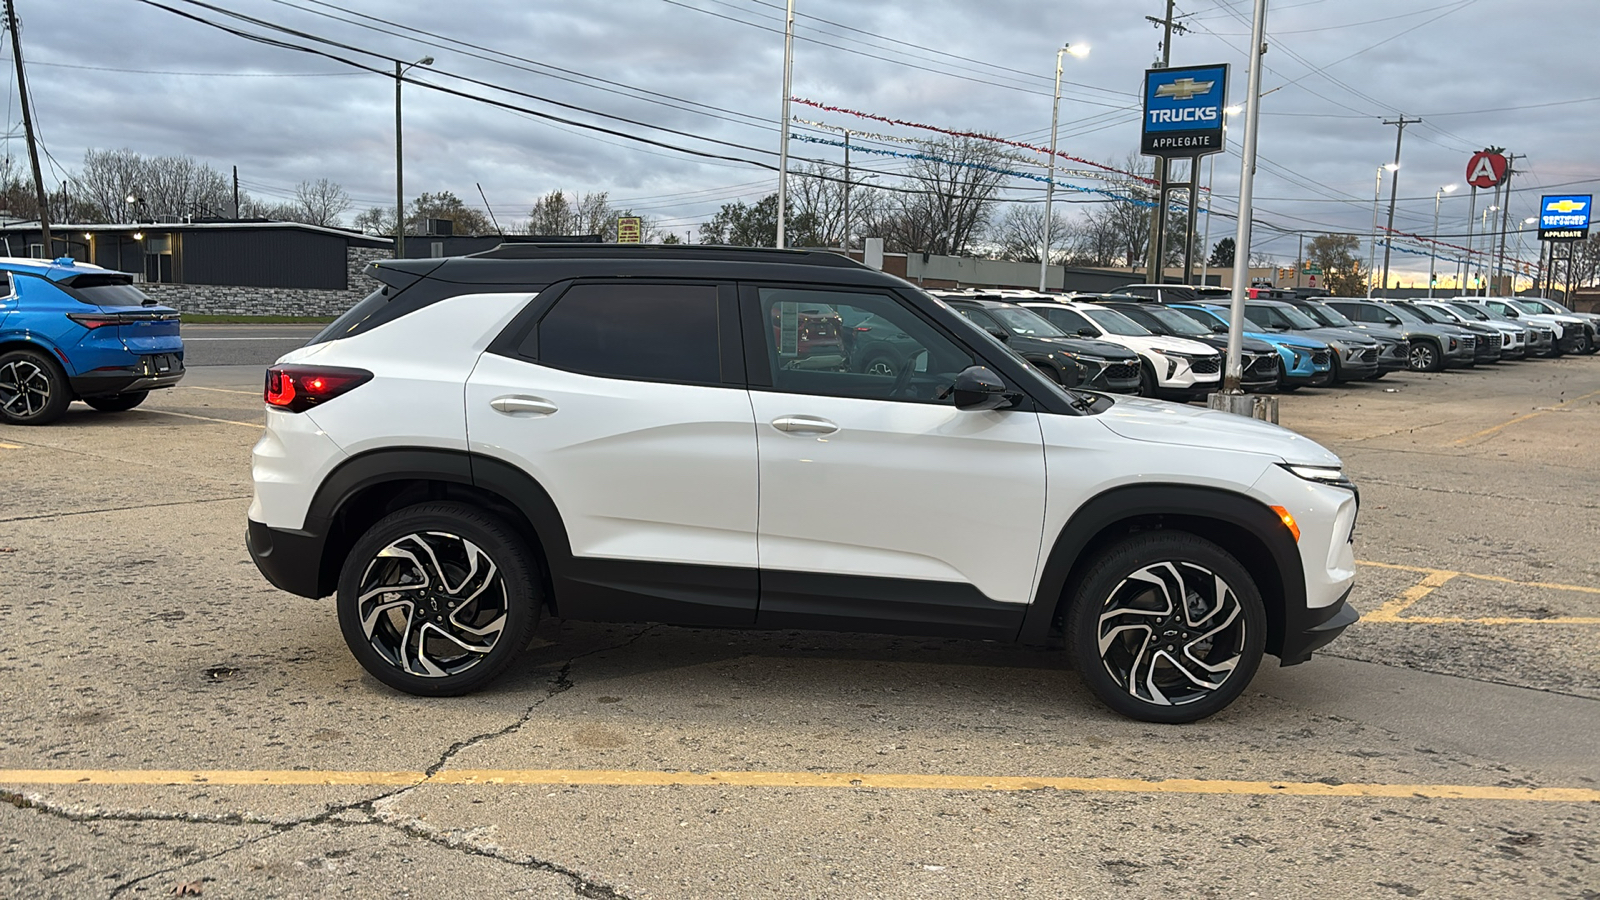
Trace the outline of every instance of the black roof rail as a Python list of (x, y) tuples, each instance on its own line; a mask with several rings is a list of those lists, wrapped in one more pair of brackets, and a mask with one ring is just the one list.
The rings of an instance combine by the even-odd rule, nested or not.
[(541, 260), (608, 259), (643, 259), (705, 260), (732, 262), (772, 262), (840, 268), (866, 269), (865, 264), (831, 251), (797, 250), (709, 245), (552, 243), (505, 242), (489, 250), (465, 256), (459, 259)]

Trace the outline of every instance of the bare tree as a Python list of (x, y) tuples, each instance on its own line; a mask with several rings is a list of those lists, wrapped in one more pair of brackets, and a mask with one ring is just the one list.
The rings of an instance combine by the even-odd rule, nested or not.
[(84, 199), (106, 222), (177, 220), (189, 216), (220, 216), (232, 206), (232, 182), (216, 170), (187, 156), (146, 157), (131, 150), (98, 150), (90, 148), (85, 154), (83, 168), (78, 179)]
[(907, 174), (915, 190), (886, 194), (883, 204), (866, 219), (870, 232), (885, 237), (886, 248), (900, 252), (917, 251), (942, 254), (958, 254), (967, 250), (984, 231), (996, 202), (996, 195), (1006, 176), (998, 171), (1005, 158), (998, 146), (980, 139), (951, 137), (919, 144), (921, 154), (931, 158), (913, 160)]
[(355, 216), (351, 226), (368, 234), (393, 235), (395, 216), (393, 207), (378, 207), (374, 206)]
[[(845, 237), (844, 205), (847, 186), (842, 167), (818, 162), (811, 162), (796, 169), (789, 177), (789, 201), (791, 222), (786, 223), (786, 242), (793, 246), (811, 246), (832, 247), (843, 246)], [(859, 224), (862, 220), (859, 209), (852, 211), (852, 219)], [(862, 191), (857, 187), (850, 198), (853, 204)], [(802, 229), (794, 235), (787, 234), (788, 228), (798, 226)]]
[[(1002, 259), (1027, 262), (1038, 262), (1044, 239), (1044, 214), (1042, 205), (1014, 203), (1009, 205), (989, 235)], [(1079, 237), (1061, 212), (1052, 210), (1050, 236), (1052, 249), (1051, 264), (1061, 264), (1073, 254), (1073, 249)]]
[(295, 188), (297, 221), (320, 226), (337, 226), (343, 213), (351, 207), (351, 200), (348, 194), (340, 185), (325, 178), (314, 181), (303, 181)]

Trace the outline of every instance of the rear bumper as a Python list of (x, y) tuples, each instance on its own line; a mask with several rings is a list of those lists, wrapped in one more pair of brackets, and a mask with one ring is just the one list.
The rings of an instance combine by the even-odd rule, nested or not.
[(279, 589), (314, 600), (331, 594), (334, 588), (323, 576), (321, 564), (327, 538), (326, 529), (308, 530), (274, 529), (250, 518), (247, 522), (246, 542), (252, 560), (266, 579)]
[(1314, 651), (1320, 649), (1338, 637), (1345, 629), (1359, 620), (1359, 614), (1348, 602), (1348, 591), (1337, 602), (1327, 607), (1311, 609), (1304, 612), (1292, 629), (1286, 629), (1280, 660), (1280, 666), (1298, 665), (1310, 659)]
[(69, 382), (74, 394), (81, 398), (107, 396), (125, 393), (146, 391), (172, 387), (184, 377), (184, 370), (158, 375), (143, 375), (130, 368), (113, 372), (98, 372), (70, 378)]

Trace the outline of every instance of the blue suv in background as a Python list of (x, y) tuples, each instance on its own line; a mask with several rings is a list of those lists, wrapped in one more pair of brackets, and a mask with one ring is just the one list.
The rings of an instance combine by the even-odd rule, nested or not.
[[(1261, 340), (1275, 347), (1281, 359), (1281, 369), (1278, 390), (1288, 392), (1307, 385), (1324, 386), (1331, 384), (1333, 379), (1332, 350), (1326, 342), (1312, 338), (1276, 332), (1260, 332), (1246, 330), (1243, 337)], [(1226, 334), (1228, 329), (1226, 311), (1217, 307), (1179, 303), (1171, 303), (1169, 308), (1179, 311), (1220, 334)]]
[(143, 402), (150, 390), (174, 386), (184, 374), (179, 311), (160, 305), (133, 286), (132, 276), (63, 258), (52, 261), (0, 257), (0, 424), (43, 425), (61, 417), (75, 398), (102, 412), (128, 411)]

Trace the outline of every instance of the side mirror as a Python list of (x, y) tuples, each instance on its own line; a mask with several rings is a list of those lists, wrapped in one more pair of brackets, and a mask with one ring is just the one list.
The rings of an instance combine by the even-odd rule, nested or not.
[(1401, 325), (1402, 323), (1399, 318), (1391, 315), (1386, 315), (1384, 319), (1385, 324), (1392, 325)]
[(991, 370), (983, 366), (971, 366), (958, 373), (952, 388), (954, 404), (958, 410), (989, 410), (997, 408), (1006, 402), (1006, 386)]
[(1220, 334), (1226, 334), (1229, 329), (1227, 325), (1220, 323), (1216, 323), (1211, 326), (1212, 332)]
[(1077, 329), (1076, 334), (1082, 337), (1094, 339), (1100, 337), (1099, 332), (1088, 326)]
[(1010, 335), (1004, 330), (992, 328), (985, 328), (985, 331), (995, 338), (1003, 343), (1008, 343)]

